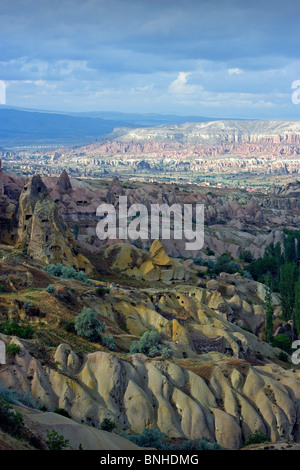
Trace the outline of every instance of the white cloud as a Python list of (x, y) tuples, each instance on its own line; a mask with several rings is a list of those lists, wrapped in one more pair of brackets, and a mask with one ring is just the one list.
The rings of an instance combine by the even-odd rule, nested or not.
[(190, 73), (192, 72), (179, 72), (178, 76), (169, 86), (169, 92), (176, 95), (182, 95), (191, 94), (195, 92), (198, 87), (191, 85), (187, 83), (187, 77), (192, 74)]
[(239, 68), (229, 68), (227, 71), (229, 75), (235, 75), (233, 74), (239, 75), (243, 73), (243, 70)]

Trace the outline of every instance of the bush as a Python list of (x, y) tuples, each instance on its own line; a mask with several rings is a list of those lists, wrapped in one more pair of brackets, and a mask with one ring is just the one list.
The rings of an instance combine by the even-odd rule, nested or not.
[(75, 329), (77, 334), (92, 342), (101, 342), (102, 338), (100, 333), (105, 331), (105, 322), (100, 322), (97, 318), (97, 313), (90, 308), (84, 307), (82, 311), (77, 316), (75, 320)]
[(107, 418), (105, 418), (101, 423), (101, 430), (112, 432), (114, 428), (115, 430), (116, 424), (111, 419)]
[(68, 321), (63, 327), (66, 332), (71, 333), (76, 333), (75, 324), (75, 322), (73, 321)]
[(96, 294), (101, 297), (102, 297), (107, 294), (109, 294), (110, 290), (109, 288), (105, 288), (101, 286), (100, 286), (96, 288)]
[(8, 345), (6, 349), (6, 353), (11, 356), (15, 356), (16, 355), (20, 352), (20, 346), (14, 343), (12, 343)]
[(233, 262), (231, 258), (228, 255), (224, 254), (217, 258), (216, 263), (215, 263), (213, 268), (212, 269), (213, 273), (218, 274), (222, 273), (220, 272), (225, 272), (231, 274), (235, 273), (235, 272), (239, 271), (239, 267), (237, 263)]
[(154, 448), (158, 450), (172, 450), (172, 446), (167, 443), (164, 443), (163, 440), (166, 436), (157, 429), (151, 428), (145, 428), (143, 432), (139, 435), (128, 435), (125, 433), (121, 433), (120, 435), (125, 438), (129, 440), (138, 446), (143, 447), (150, 447)]
[(70, 413), (69, 415), (68, 411), (63, 408), (58, 408), (54, 410), (54, 412), (65, 417), (70, 418), (71, 418)]
[(44, 269), (45, 271), (51, 275), (67, 279), (74, 279), (91, 285), (92, 283), (88, 278), (85, 272), (81, 271), (76, 271), (73, 267), (69, 266), (65, 266), (59, 263), (60, 264), (51, 264), (45, 268)]
[(254, 260), (252, 253), (248, 250), (243, 250), (245, 251), (242, 251), (240, 255), (240, 259), (248, 263), (252, 263)]
[(219, 444), (215, 442), (216, 443), (211, 442), (204, 438), (202, 438), (198, 440), (189, 440), (181, 446), (180, 446), (179, 450), (220, 450), (221, 448)]
[(31, 308), (31, 303), (29, 302), (24, 302), (24, 303), (23, 305), (26, 312), (27, 314)]
[(244, 444), (244, 448), (246, 446), (257, 444), (260, 444), (265, 442), (269, 442), (269, 437), (261, 431), (255, 430), (253, 434), (248, 435), (248, 436)]
[(27, 339), (32, 339), (34, 332), (34, 328), (29, 325), (22, 326), (17, 323), (16, 321), (11, 322), (7, 322), (7, 321), (0, 324), (0, 332), (6, 335), (12, 336), (16, 336), (20, 338)]
[(107, 336), (102, 336), (102, 344), (108, 348), (109, 350), (114, 351), (116, 350), (116, 347), (113, 336), (109, 335), (105, 335)]
[(50, 294), (52, 294), (56, 292), (56, 287), (52, 284), (51, 284), (46, 288), (46, 292)]
[(19, 392), (18, 390), (14, 389), (4, 389), (0, 388), (0, 397), (1, 397), (6, 401), (12, 404), (16, 405), (20, 405), (20, 403), (21, 403), (29, 407), (34, 408), (35, 404), (32, 396), (30, 392), (29, 392), (25, 395)]
[(290, 354), (292, 353), (292, 341), (289, 337), (284, 334), (280, 334), (273, 338), (271, 345), (272, 347), (276, 347), (281, 349), (287, 353)]
[(67, 447), (69, 443), (69, 440), (64, 438), (61, 434), (60, 436), (54, 429), (50, 431), (48, 429), (47, 432), (47, 439), (46, 443), (50, 451), (51, 450), (62, 450), (62, 449)]
[(159, 333), (155, 331), (146, 331), (142, 336), (139, 341), (134, 341), (131, 346), (130, 350), (130, 354), (140, 353), (144, 354), (149, 357), (162, 356), (170, 359), (173, 355), (173, 351), (162, 343)]
[(0, 427), (2, 431), (6, 432), (15, 437), (20, 437), (21, 435), (23, 424), (23, 419), (22, 414), (14, 410), (12, 406), (5, 400), (0, 396)]
[(289, 357), (288, 354), (284, 353), (286, 352), (281, 351), (278, 356), (278, 359), (284, 362), (288, 362), (289, 361)]

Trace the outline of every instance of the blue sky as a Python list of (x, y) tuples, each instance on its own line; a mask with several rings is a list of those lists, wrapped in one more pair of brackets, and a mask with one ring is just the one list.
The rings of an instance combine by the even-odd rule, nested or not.
[(292, 82), (300, 79), (300, 36), (299, 32), (300, 2), (293, 0), (255, 0), (249, 1), (238, 0), (68, 0), (1, 0), (0, 39), (0, 79), (6, 84), (6, 105), (64, 111), (112, 111), (228, 117), (275, 119), (300, 119), (300, 106), (292, 103)]

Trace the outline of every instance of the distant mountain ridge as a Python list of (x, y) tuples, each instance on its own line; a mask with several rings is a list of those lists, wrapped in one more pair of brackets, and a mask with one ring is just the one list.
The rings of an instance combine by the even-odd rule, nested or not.
[(164, 125), (153, 127), (145, 127), (133, 129), (116, 129), (110, 138), (119, 142), (149, 143), (150, 142), (175, 142), (197, 144), (215, 145), (227, 143), (247, 143), (264, 141), (268, 143), (300, 143), (300, 121), (227, 121), (213, 121), (197, 123), (191, 123), (187, 122), (182, 124)]

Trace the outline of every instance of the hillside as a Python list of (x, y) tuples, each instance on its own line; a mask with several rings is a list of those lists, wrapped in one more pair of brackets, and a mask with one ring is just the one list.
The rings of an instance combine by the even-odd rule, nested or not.
[[(46, 447), (45, 429), (49, 427), (70, 440), (70, 448), (107, 449), (130, 449), (132, 445), (128, 438), (140, 435), (149, 428), (165, 435), (163, 442), (174, 449), (202, 439), (223, 449), (241, 449), (256, 431), (274, 445), (297, 445), (300, 440), (300, 368), (292, 363), (290, 354), (266, 340), (266, 288), (262, 282), (244, 272), (250, 261), (228, 258), (222, 269), (213, 271), (221, 260), (205, 248), (207, 262), (168, 255), (162, 242), (154, 239), (149, 249), (122, 242), (94, 246), (86, 240), (79, 241), (64, 219), (60, 208), (70, 206), (73, 185), (65, 172), (58, 180), (44, 182), (37, 174), (20, 187), (20, 192), (12, 192), (8, 180), (17, 188), (21, 181), (0, 172), (1, 245), (0, 250), (0, 338), (7, 347), (6, 364), (0, 365), (0, 396), (9, 398), (23, 416), (22, 443), (15, 448)], [(273, 310), (273, 338), (291, 334), (291, 323), (282, 317), (282, 306), (278, 292), (274, 291), (270, 300)], [(112, 202), (124, 190), (116, 178), (102, 195), (107, 202)], [(93, 320), (93, 327), (82, 330), (77, 322), (83, 313)], [(14, 447), (12, 438), (0, 434), (0, 446)], [(115, 426), (110, 438), (102, 429), (106, 419)], [(257, 207), (252, 200), (244, 214), (246, 220)], [(79, 185), (82, 196), (94, 193), (92, 187)], [(39, 440), (29, 440), (28, 433), (38, 431)], [(53, 201), (54, 189), (65, 205)], [(287, 235), (283, 232), (278, 241), (283, 243)]]

